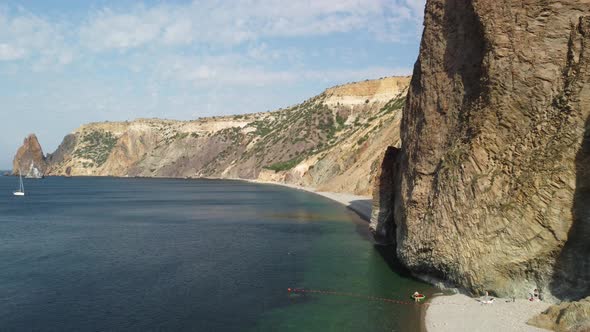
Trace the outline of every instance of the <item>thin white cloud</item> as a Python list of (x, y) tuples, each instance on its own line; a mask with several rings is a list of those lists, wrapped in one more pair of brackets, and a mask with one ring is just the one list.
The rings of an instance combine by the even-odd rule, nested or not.
[(122, 12), (106, 9), (100, 11), (91, 17), (80, 30), (81, 43), (93, 50), (102, 51), (113, 49), (123, 50), (156, 44), (173, 45), (182, 45), (196, 42), (229, 45), (234, 45), (270, 37), (316, 36), (364, 29), (374, 33), (376, 37), (388, 36), (394, 40), (401, 33), (400, 25), (411, 24), (421, 20), (422, 13), (419, 9), (424, 0), (302, 0), (298, 1), (262, 0), (222, 2), (215, 0), (203, 0), (185, 4), (162, 4), (148, 8), (141, 6)]
[(406, 6), (412, 10), (413, 14), (412, 14), (417, 20), (422, 21), (423, 16), (425, 7), (426, 0), (404, 0), (403, 2)]
[[(11, 12), (0, 9), (0, 61), (20, 60), (26, 58), (34, 60), (33, 68), (46, 68), (68, 64), (80, 56), (88, 56), (87, 52), (127, 51), (145, 47), (161, 49), (189, 46), (201, 49), (236, 46), (247, 42), (262, 46), (264, 38), (287, 38), (301, 36), (319, 36), (361, 30), (367, 31), (377, 39), (385, 41), (399, 41), (408, 37), (407, 25), (421, 23), (424, 0), (303, 0), (295, 1), (273, 0), (226, 1), (210, 0), (195, 1), (187, 4), (159, 4), (148, 7), (143, 5), (117, 10), (105, 8), (90, 13), (87, 19), (78, 25), (68, 22), (50, 20), (21, 9)], [(271, 60), (271, 56), (251, 48), (249, 52), (253, 58)], [(292, 49), (282, 55), (296, 54), (297, 50)]]
[(273, 86), (278, 84), (287, 85), (307, 81), (342, 82), (348, 82), (394, 75), (407, 75), (411, 73), (411, 68), (381, 67), (377, 66), (359, 69), (304, 70), (300, 69), (270, 70), (261, 66), (248, 63), (248, 58), (237, 55), (232, 56), (210, 57), (199, 57), (169, 56), (161, 59), (154, 69), (161, 80), (182, 81), (190, 82), (199, 88), (215, 86), (234, 86), (238, 87), (253, 86)]
[(66, 37), (67, 28), (58, 23), (52, 22), (22, 9), (15, 13), (10, 13), (4, 10), (0, 10), (0, 59), (4, 61), (30, 59), (32, 62), (32, 68), (51, 67), (58, 66), (70, 63), (76, 54), (73, 48), (75, 43), (67, 42)]
[(0, 61), (7, 61), (21, 59), (25, 57), (26, 53), (24, 49), (7, 44), (0, 44)]
[(131, 14), (123, 13), (116, 13), (108, 9), (102, 10), (93, 17), (90, 22), (81, 27), (79, 35), (83, 45), (93, 50), (118, 49), (125, 49), (138, 47), (153, 41), (160, 36), (163, 25), (169, 18), (166, 13), (157, 8), (152, 10), (143, 10), (140, 12)]
[(185, 18), (182, 19), (167, 26), (164, 29), (162, 38), (164, 43), (169, 44), (188, 44), (192, 42), (193, 38), (191, 33), (193, 29), (193, 25), (191, 21)]

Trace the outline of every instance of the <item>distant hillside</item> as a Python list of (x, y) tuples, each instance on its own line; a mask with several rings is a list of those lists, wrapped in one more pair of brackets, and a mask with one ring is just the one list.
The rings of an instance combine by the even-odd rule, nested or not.
[[(372, 171), (388, 145), (399, 141), (399, 124), (410, 77), (389, 77), (380, 79), (348, 84), (328, 89), (321, 94), (292, 107), (271, 112), (199, 119), (192, 121), (179, 121), (155, 119), (140, 119), (128, 122), (107, 122), (86, 124), (66, 136), (56, 151), (45, 158), (47, 175), (74, 175), (165, 177), (209, 177), (258, 179), (311, 186), (326, 190), (366, 194), (370, 192)], [(16, 156), (15, 165), (25, 164)], [(21, 147), (21, 155), (26, 155), (26, 147)]]

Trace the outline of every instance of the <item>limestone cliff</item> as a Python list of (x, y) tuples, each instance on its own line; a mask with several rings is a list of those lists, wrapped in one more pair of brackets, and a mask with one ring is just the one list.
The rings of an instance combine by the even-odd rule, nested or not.
[(13, 174), (16, 175), (22, 174), (32, 177), (41, 176), (45, 173), (47, 165), (41, 146), (35, 134), (31, 134), (24, 139), (23, 144), (18, 150), (13, 161)]
[(192, 121), (179, 121), (155, 119), (143, 119), (127, 122), (105, 122), (84, 125), (65, 137), (62, 143), (55, 152), (47, 156), (47, 170), (50, 175), (72, 175), (168, 177), (210, 177), (256, 179), (289, 183), (317, 187), (324, 190), (369, 194), (372, 183), (371, 175), (380, 161), (379, 156), (386, 147), (399, 141), (399, 127), (401, 120), (401, 110), (411, 77), (388, 77), (380, 79), (348, 84), (328, 89), (321, 94), (292, 107), (271, 112), (199, 119)]
[(500, 295), (524, 296), (534, 288), (541, 288), (548, 298), (577, 299), (590, 295), (590, 178), (589, 174), (590, 66), (590, 0), (542, 1), (428, 0), (425, 12), (425, 28), (405, 107), (401, 130), (402, 147), (397, 159), (385, 166), (395, 170), (394, 181), (389, 187), (392, 199), (387, 207), (393, 211), (393, 218), (377, 214), (374, 229), (391, 230), (400, 260), (414, 272), (439, 277), (476, 292), (490, 290)]

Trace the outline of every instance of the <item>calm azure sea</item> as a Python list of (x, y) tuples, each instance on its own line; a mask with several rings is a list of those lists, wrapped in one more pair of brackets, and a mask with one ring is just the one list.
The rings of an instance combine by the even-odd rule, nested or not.
[[(18, 178), (0, 176), (0, 331), (416, 331), (420, 330), (423, 306), (394, 303), (372, 299), (367, 296), (406, 300), (416, 290), (431, 294), (432, 288), (411, 278), (382, 254), (393, 249), (375, 247), (368, 238), (367, 223), (343, 206), (314, 194), (273, 185), (264, 185), (235, 181), (162, 179), (73, 178), (52, 177), (39, 180), (25, 180), (26, 197), (14, 197), (11, 192), (18, 187)], [(312, 293), (288, 293), (287, 288), (300, 288), (357, 294), (353, 296)]]

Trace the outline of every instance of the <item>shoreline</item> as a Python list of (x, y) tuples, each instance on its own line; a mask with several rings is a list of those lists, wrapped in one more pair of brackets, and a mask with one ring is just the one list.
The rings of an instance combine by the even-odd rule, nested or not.
[(495, 298), (494, 303), (490, 304), (483, 304), (478, 302), (478, 298), (472, 298), (463, 294), (435, 296), (428, 303), (424, 319), (425, 323), (425, 330), (429, 332), (479, 331), (532, 332), (548, 331), (525, 323), (532, 318), (547, 309), (551, 304), (547, 302), (532, 302), (525, 299), (516, 299), (514, 303), (511, 299)]
[(310, 187), (305, 187), (291, 184), (267, 181), (244, 179), (230, 179), (233, 180), (238, 180), (251, 183), (277, 185), (316, 194), (341, 204), (355, 213), (365, 221), (370, 222), (372, 207), (372, 196), (364, 196), (345, 193), (318, 191), (314, 188)]

